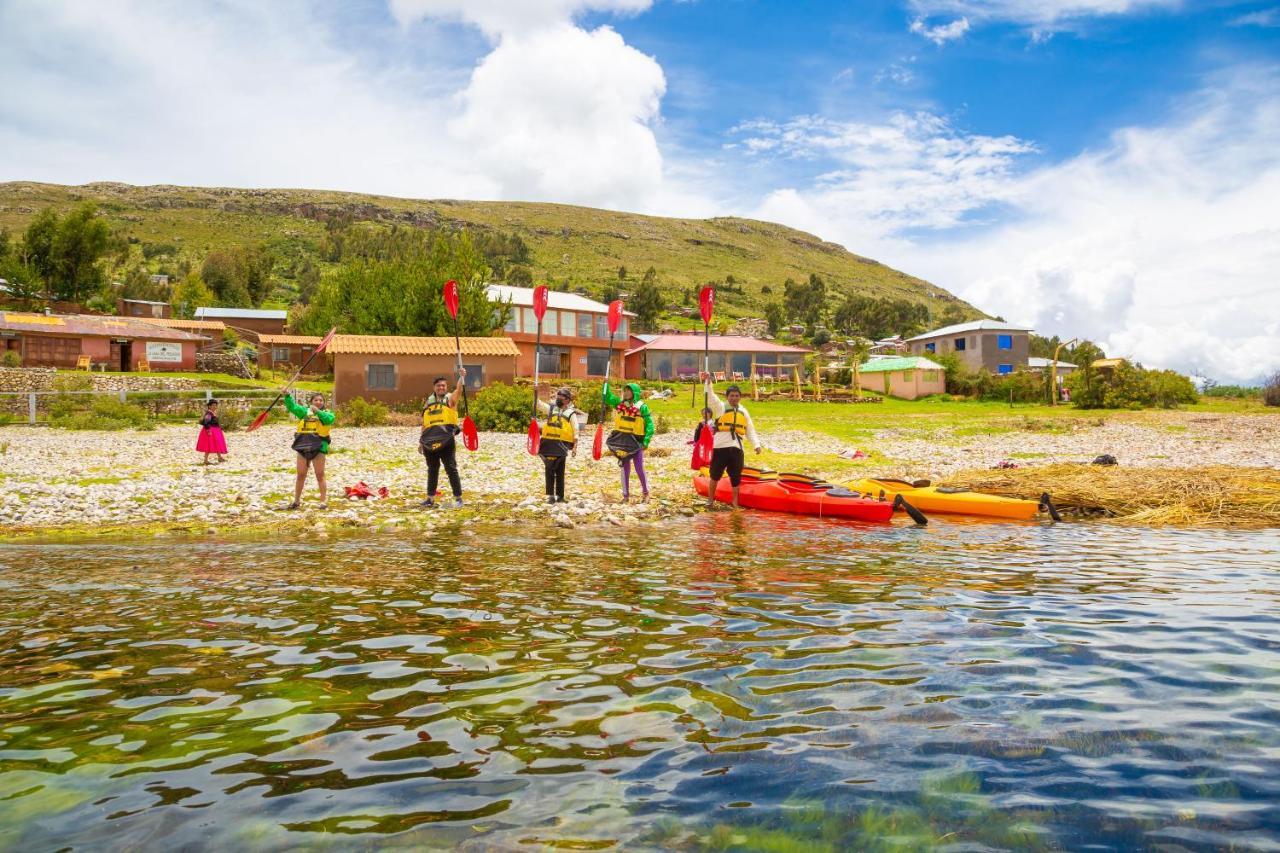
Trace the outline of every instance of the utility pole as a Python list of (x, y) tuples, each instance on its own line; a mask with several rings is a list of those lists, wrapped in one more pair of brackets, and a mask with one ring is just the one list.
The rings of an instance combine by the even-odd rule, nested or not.
[(1078, 338), (1073, 338), (1066, 342), (1060, 343), (1055, 349), (1050, 369), (1050, 375), (1051, 379), (1050, 386), (1051, 400), (1050, 405), (1055, 406), (1058, 404), (1057, 369), (1059, 354), (1064, 347), (1069, 346), (1078, 342)]

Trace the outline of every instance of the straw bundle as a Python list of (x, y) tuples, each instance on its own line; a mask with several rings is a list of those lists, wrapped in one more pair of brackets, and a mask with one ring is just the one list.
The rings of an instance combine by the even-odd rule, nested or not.
[(1280, 527), (1280, 470), (1223, 466), (1199, 468), (1134, 468), (1077, 464), (1057, 464), (1048, 466), (1008, 470), (975, 470), (957, 473), (947, 484), (993, 494), (1034, 500), (1047, 490), (1059, 508), (1086, 515), (1099, 515), (1121, 522), (1154, 525)]

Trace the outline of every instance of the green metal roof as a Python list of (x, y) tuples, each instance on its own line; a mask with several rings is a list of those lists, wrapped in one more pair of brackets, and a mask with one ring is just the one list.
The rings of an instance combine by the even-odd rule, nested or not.
[(874, 359), (860, 366), (860, 373), (877, 372), (889, 372), (919, 369), (926, 370), (943, 370), (942, 366), (924, 357), (918, 356), (905, 356)]

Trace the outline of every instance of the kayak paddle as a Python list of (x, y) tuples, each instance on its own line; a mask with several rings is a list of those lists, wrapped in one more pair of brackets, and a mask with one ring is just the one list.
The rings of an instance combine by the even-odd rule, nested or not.
[(246, 430), (246, 432), (252, 432), (261, 426), (265, 421), (269, 413), (289, 389), (294, 384), (316, 356), (322, 353), (332, 340), (336, 333), (336, 327), (333, 327), (327, 334), (286, 385), (281, 390), (265, 410), (259, 414)]
[[(700, 290), (699, 303), (701, 316), (704, 321), (704, 373), (708, 383), (711, 379), (709, 364), (709, 325), (712, 317), (714, 298), (714, 288), (709, 285)], [(697, 469), (709, 464), (714, 448), (714, 429), (705, 427), (700, 432), (698, 441), (695, 445), (691, 467)], [(704, 383), (704, 409), (709, 405), (709, 396)]]
[(455, 280), (449, 279), (444, 286), (443, 295), (446, 307), (453, 320), (455, 335), (455, 344), (457, 363), (457, 374), (462, 383), (464, 417), (461, 426), (464, 447), (470, 451), (478, 450), (478, 432), (476, 426), (470, 417), (465, 380), (461, 380), (462, 368), (461, 352), (458, 321), (459, 297), (457, 284)]
[(540, 443), (540, 427), (537, 417), (537, 390), (539, 379), (540, 343), (543, 321), (544, 316), (547, 308), (549, 293), (546, 285), (534, 287), (532, 299), (532, 306), (537, 322), (537, 330), (535, 348), (535, 366), (532, 415), (528, 431), (527, 444), (528, 452), (532, 455), (538, 455)]
[[(605, 386), (608, 383), (611, 365), (614, 337), (619, 325), (623, 310), (623, 304), (621, 300), (613, 300), (608, 307), (608, 325), (610, 333), (609, 356), (604, 380)], [(594, 439), (592, 454), (594, 460), (602, 459), (604, 433), (604, 423), (606, 416), (606, 409), (603, 390), (602, 391), (601, 413)]]

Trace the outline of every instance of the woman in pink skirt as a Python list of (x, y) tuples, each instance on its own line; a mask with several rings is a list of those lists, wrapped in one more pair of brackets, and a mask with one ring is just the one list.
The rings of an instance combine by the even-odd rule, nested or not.
[(204, 453), (203, 464), (210, 465), (210, 454), (217, 454), (219, 463), (223, 462), (228, 451), (224, 435), (220, 427), (217, 415), (218, 400), (211, 400), (206, 403), (206, 408), (200, 420), (201, 429), (196, 448), (197, 452)]

